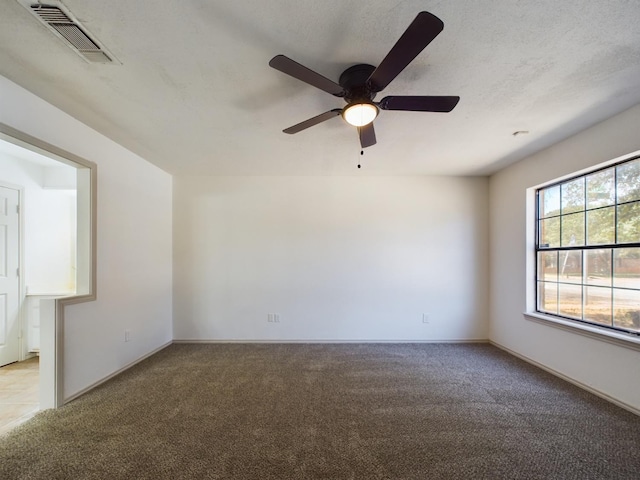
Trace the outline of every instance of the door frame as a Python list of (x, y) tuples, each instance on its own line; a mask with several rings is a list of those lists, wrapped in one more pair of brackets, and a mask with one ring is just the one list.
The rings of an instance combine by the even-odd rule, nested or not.
[(19, 185), (3, 181), (0, 177), (0, 187), (18, 191), (18, 269), (19, 273), (18, 278), (18, 316), (17, 321), (19, 326), (18, 349), (18, 361), (22, 361), (29, 357), (25, 351), (24, 336), (24, 315), (22, 306), (25, 298), (24, 271), (24, 219), (23, 213), (24, 187)]
[[(95, 163), (78, 156), (0, 122), (0, 139), (56, 160), (76, 168), (78, 173), (78, 218), (77, 225), (78, 233), (77, 260), (78, 274), (76, 290), (79, 294), (53, 300), (49, 305), (43, 305), (53, 318), (53, 324), (46, 327), (52, 332), (50, 344), (41, 345), (41, 371), (48, 378), (45, 391), (40, 391), (40, 409), (57, 408), (65, 404), (64, 387), (64, 326), (65, 308), (69, 305), (93, 301), (97, 299), (97, 277), (96, 273), (97, 261), (96, 251), (97, 235), (97, 167)], [(20, 282), (21, 299), (24, 293), (24, 276), (21, 269)], [(24, 267), (21, 247), (20, 268)], [(22, 235), (22, 210), (20, 220), (20, 232)], [(21, 327), (23, 315), (20, 314)]]

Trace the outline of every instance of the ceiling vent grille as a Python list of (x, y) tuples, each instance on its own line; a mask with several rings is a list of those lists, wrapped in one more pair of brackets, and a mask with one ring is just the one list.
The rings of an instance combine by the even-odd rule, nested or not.
[(60, 6), (54, 5), (34, 4), (29, 7), (32, 13), (38, 17), (43, 23), (59, 37), (65, 41), (72, 49), (87, 61), (91, 63), (110, 63), (114, 62), (114, 57), (103, 48), (98, 41), (90, 37), (86, 30), (68, 13), (62, 10)]

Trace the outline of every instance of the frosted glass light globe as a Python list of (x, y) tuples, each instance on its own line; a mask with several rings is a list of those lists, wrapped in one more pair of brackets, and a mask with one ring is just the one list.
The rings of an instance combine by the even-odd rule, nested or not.
[(354, 126), (359, 127), (369, 124), (377, 117), (378, 109), (373, 103), (353, 103), (346, 107), (343, 112), (343, 118), (350, 124)]

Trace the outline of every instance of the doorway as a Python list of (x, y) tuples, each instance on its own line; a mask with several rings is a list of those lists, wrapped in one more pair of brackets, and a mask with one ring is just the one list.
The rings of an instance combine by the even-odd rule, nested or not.
[(19, 188), (13, 188), (4, 183), (0, 183), (0, 367), (20, 360), (20, 325), (19, 316), (20, 294), (19, 269), (20, 263), (19, 212), (21, 192)]
[[(18, 191), (19, 208), (17, 254), (18, 298), (17, 330), (12, 331), (7, 327), (7, 345), (12, 341), (10, 361), (15, 361), (16, 343), (19, 362), (38, 357), (39, 397), (40, 408), (52, 408), (64, 404), (63, 381), (63, 330), (65, 305), (95, 299), (95, 164), (70, 154), (0, 123), (0, 186)], [(0, 220), (0, 238), (7, 230), (4, 220)], [(4, 197), (8, 198), (7, 192), (0, 189), (0, 213)], [(4, 258), (0, 252), (0, 272), (2, 274)], [(2, 185), (1, 181), (8, 176), (10, 185)], [(14, 268), (7, 260), (7, 273)]]

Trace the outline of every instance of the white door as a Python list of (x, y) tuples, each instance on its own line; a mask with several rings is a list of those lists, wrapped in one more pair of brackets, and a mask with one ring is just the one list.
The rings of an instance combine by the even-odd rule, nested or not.
[(20, 329), (19, 314), (19, 278), (18, 274), (19, 260), (19, 216), (18, 212), (19, 194), (18, 190), (0, 186), (0, 367), (19, 360), (19, 333)]

